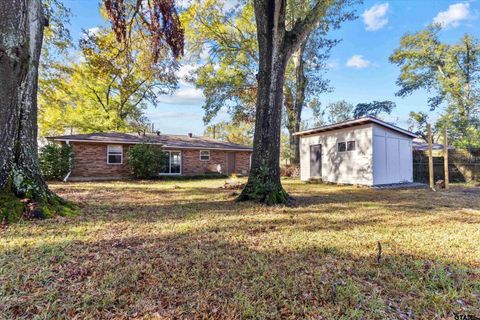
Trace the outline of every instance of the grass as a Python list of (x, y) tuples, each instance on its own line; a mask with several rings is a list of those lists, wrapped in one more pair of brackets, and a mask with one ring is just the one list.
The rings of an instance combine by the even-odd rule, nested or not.
[[(243, 318), (294, 319), (422, 319), (447, 318), (462, 314), (480, 316), (480, 190), (474, 187), (454, 186), (452, 191), (432, 193), (421, 190), (375, 190), (354, 187), (307, 184), (285, 179), (284, 186), (297, 200), (297, 207), (267, 207), (250, 203), (235, 203), (232, 191), (219, 189), (225, 180), (219, 180), (50, 184), (52, 189), (62, 196), (81, 205), (79, 216), (13, 224), (0, 231), (0, 319), (103, 318), (128, 319), (210, 318), (221, 319)], [(382, 246), (382, 258), (377, 262), (377, 242)]]

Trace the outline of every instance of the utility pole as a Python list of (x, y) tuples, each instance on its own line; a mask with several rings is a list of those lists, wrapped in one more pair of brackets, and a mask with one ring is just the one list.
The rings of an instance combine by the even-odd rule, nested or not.
[(429, 163), (429, 186), (431, 191), (435, 191), (434, 184), (434, 179), (433, 164), (433, 160), (432, 141), (432, 134), (431, 125), (427, 124), (428, 145)]
[(445, 128), (444, 133), (444, 150), (443, 148), (444, 156), (444, 176), (445, 190), (448, 190), (449, 188), (449, 169), (448, 150), (448, 143), (447, 132), (447, 128)]

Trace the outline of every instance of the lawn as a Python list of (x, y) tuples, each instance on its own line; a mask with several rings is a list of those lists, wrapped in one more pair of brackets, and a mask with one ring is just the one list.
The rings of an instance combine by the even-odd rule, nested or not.
[[(453, 318), (454, 314), (480, 315), (480, 192), (478, 188), (455, 186), (452, 191), (433, 193), (422, 190), (385, 190), (303, 183), (292, 180), (284, 180), (284, 186), (297, 200), (296, 207), (270, 207), (249, 203), (235, 203), (233, 191), (220, 189), (224, 180), (201, 180), (195, 181), (124, 182), (51, 184), (52, 189), (81, 206), (77, 217), (19, 223), (0, 230), (0, 318), (47, 319), (51, 318), (130, 319), (210, 318), (221, 319), (243, 318), (372, 319), (412, 319)], [(378, 242), (383, 250), (378, 261)]]

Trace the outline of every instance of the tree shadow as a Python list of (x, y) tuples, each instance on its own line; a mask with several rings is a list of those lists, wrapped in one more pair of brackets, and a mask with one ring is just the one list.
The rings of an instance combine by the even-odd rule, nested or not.
[(38, 244), (25, 248), (18, 248), (4, 253), (4, 270), (13, 270), (0, 276), (3, 280), (0, 313), (7, 318), (55, 317), (60, 318), (125, 318), (142, 317), (227, 319), (232, 318), (379, 318), (427, 318), (451, 316), (455, 313), (475, 314), (478, 310), (479, 284), (479, 272), (469, 263), (456, 264), (386, 249), (377, 262), (375, 246), (370, 254), (360, 255), (353, 250), (310, 243), (302, 247), (274, 246), (262, 242), (263, 236), (277, 231), (257, 222), (252, 222), (247, 229), (263, 228), (261, 232), (247, 234), (255, 239), (237, 237), (242, 233), (232, 227), (226, 228), (215, 226), (194, 231), (171, 234), (137, 234), (110, 239)]

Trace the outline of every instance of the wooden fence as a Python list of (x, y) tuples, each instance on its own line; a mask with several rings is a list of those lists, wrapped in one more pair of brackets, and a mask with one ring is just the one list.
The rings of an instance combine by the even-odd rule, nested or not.
[[(461, 149), (449, 150), (449, 173), (451, 182), (461, 182), (480, 181), (480, 148), (471, 150)], [(414, 151), (413, 156), (413, 169), (414, 181), (428, 183), (429, 176), (428, 169), (428, 151)], [(434, 180), (436, 181), (444, 179), (444, 166), (443, 151), (433, 150)]]

